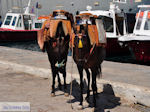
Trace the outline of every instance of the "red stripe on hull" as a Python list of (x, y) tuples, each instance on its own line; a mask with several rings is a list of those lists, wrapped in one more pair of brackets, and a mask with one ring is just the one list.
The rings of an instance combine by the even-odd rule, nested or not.
[(36, 31), (40, 31), (38, 30), (16, 30), (5, 28), (0, 28), (0, 31), (7, 31), (20, 32), (29, 32)]
[(134, 56), (134, 57), (137, 61), (150, 62), (150, 41), (131, 41), (133, 42), (129, 42), (128, 45), (131, 50), (131, 52)]
[(23, 41), (36, 40), (37, 38), (37, 31), (0, 31), (0, 42), (15, 41)]

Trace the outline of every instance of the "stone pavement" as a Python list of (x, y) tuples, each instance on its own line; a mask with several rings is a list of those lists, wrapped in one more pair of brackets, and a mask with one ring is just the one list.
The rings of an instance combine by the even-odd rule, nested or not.
[[(51, 97), (50, 94), (50, 81), (51, 80), (33, 76), (26, 73), (13, 71), (10, 67), (7, 68), (1, 65), (0, 66), (0, 97), (0, 102), (30, 102), (30, 104), (31, 112), (91, 112), (93, 108), (88, 107), (89, 104), (85, 101), (83, 102), (84, 108), (82, 111), (78, 110), (79, 98), (79, 86), (75, 81), (73, 84), (73, 94), (71, 98), (72, 101), (73, 111), (69, 102), (69, 97), (65, 97), (63, 92), (61, 91), (56, 91), (56, 97)], [(132, 106), (128, 105), (126, 101), (114, 96), (101, 93), (97, 99), (98, 103), (97, 101), (98, 108), (99, 106), (98, 112), (141, 112)], [(69, 84), (68, 87), (69, 89)]]
[[(98, 80), (98, 85), (104, 84), (103, 85), (108, 83), (111, 84), (113, 89), (115, 93), (120, 94), (129, 99), (130, 99), (135, 102), (141, 103), (145, 105), (150, 106), (150, 101), (147, 101), (147, 99), (150, 99), (150, 82), (149, 84), (150, 78), (150, 66), (131, 64), (123, 63), (119, 63), (107, 61), (104, 61), (102, 65), (102, 72), (103, 76), (101, 80)], [(46, 53), (31, 51), (13, 48), (5, 47), (1, 47), (0, 45), (0, 63), (4, 66), (10, 67), (18, 71), (20, 71), (24, 72), (43, 77), (50, 77), (50, 73), (51, 73), (49, 69), (50, 68), (48, 60), (47, 55)], [(72, 57), (68, 57), (67, 68), (67, 74), (68, 72), (67, 79), (71, 82), (70, 78), (72, 72), (73, 74), (73, 78), (79, 78), (77, 69), (75, 64), (72, 59)]]
[[(102, 65), (102, 72), (103, 76), (102, 79), (111, 80), (109, 81), (121, 82), (136, 85), (140, 86), (149, 87), (150, 89), (150, 82), (149, 84), (150, 78), (150, 66), (133, 64), (121, 63), (106, 61), (104, 61)], [(0, 60), (5, 61), (6, 61), (23, 65), (31, 66), (39, 68), (44, 68), (49, 69), (50, 67), (50, 66), (47, 55), (48, 54), (40, 52), (25, 50), (13, 48), (5, 47), (0, 46)], [(78, 74), (77, 67), (76, 69), (76, 65), (73, 61), (71, 56), (69, 56), (68, 59), (67, 68), (67, 72), (71, 73), (72, 72)], [(72, 69), (72, 65), (73, 63), (73, 67)]]

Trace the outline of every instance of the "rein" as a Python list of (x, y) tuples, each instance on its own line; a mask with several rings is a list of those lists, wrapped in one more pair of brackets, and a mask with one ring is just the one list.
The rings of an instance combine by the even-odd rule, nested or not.
[[(83, 61), (84, 63), (84, 64), (88, 62), (89, 58), (92, 54), (94, 50), (95, 46), (96, 48), (96, 44), (95, 42), (92, 46), (91, 50), (90, 48), (90, 53), (87, 53), (85, 56), (89, 55), (88, 56), (87, 58), (85, 57), (82, 59), (78, 59), (79, 62)], [(82, 35), (80, 34), (75, 35), (78, 37)], [(87, 35), (83, 35), (81, 36), (85, 36)]]
[(94, 44), (90, 50), (90, 53), (89, 53), (87, 58), (81, 59), (76, 60), (79, 62), (83, 62), (83, 65), (86, 65), (84, 64), (89, 65), (87, 62), (88, 62), (89, 58), (92, 54), (94, 49), (96, 46), (96, 44)]

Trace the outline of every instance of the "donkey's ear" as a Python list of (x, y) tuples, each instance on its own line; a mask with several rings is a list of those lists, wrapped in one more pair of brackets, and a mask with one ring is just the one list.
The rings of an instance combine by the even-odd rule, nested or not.
[(73, 30), (76, 35), (77, 32), (77, 27), (74, 23), (73, 28)]

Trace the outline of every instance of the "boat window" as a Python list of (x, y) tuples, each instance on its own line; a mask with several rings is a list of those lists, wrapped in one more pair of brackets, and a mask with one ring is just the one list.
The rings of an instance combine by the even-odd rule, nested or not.
[(124, 18), (122, 17), (120, 17), (116, 15), (116, 26), (117, 36), (118, 34), (123, 35), (123, 26)]
[(30, 16), (28, 15), (24, 15), (23, 17), (25, 30), (29, 30), (29, 20), (31, 20)]
[(35, 28), (41, 28), (42, 27), (42, 23), (35, 23)]
[(141, 16), (138, 20), (137, 27), (136, 25), (136, 30), (139, 30), (141, 26), (142, 20)]
[(144, 30), (150, 30), (150, 19), (147, 19), (145, 23)]
[(17, 23), (17, 27), (22, 27), (21, 21), (21, 17), (20, 15)]
[(104, 28), (106, 32), (114, 32), (113, 23), (113, 19), (109, 17), (104, 16), (100, 17), (102, 18), (104, 24)]
[(5, 23), (5, 25), (9, 25), (11, 21), (12, 17), (13, 16), (7, 16)]
[(16, 17), (14, 17), (12, 24), (12, 26), (15, 26), (16, 21)]

